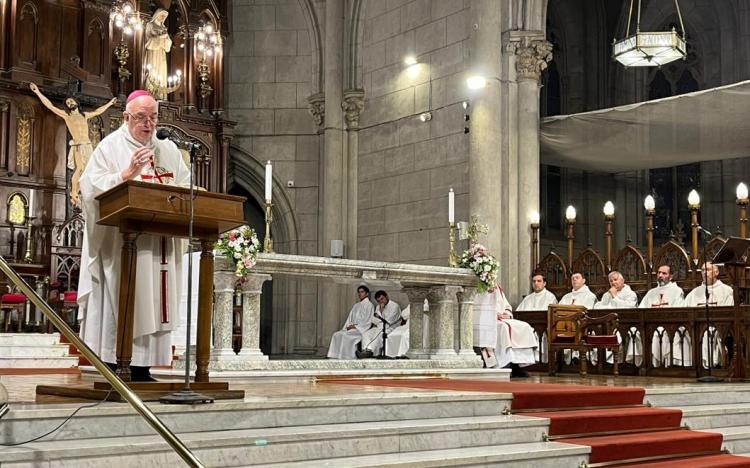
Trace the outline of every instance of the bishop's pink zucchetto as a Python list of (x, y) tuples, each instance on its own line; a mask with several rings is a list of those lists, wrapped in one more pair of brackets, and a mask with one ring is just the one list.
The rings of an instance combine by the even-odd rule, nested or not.
[(126, 103), (128, 103), (139, 97), (144, 96), (152, 96), (150, 92), (146, 90), (138, 89), (140, 90), (135, 90), (129, 94), (127, 98)]

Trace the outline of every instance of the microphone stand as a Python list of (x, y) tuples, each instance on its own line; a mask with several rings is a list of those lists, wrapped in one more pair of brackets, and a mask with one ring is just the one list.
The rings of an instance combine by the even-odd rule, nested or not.
[(379, 355), (377, 359), (390, 359), (386, 354), (386, 347), (388, 334), (387, 327), (390, 324), (385, 320), (384, 316), (377, 315), (375, 316), (383, 322), (382, 337), (382, 346)]
[(162, 397), (158, 400), (163, 403), (172, 404), (182, 404), (213, 403), (214, 399), (205, 395), (196, 392), (191, 389), (190, 376), (190, 357), (191, 335), (192, 303), (192, 297), (193, 249), (192, 245), (193, 237), (194, 211), (194, 163), (196, 156), (198, 145), (192, 144), (190, 147), (190, 176), (189, 199), (188, 203), (189, 207), (188, 242), (187, 306), (186, 317), (186, 341), (185, 362), (184, 385), (182, 390)]
[[(704, 276), (703, 278), (705, 301), (706, 332), (708, 351), (708, 374), (697, 378), (697, 382), (704, 383), (715, 383), (722, 382), (724, 379), (712, 375), (713, 357), (713, 335), (711, 331), (711, 315), (709, 303), (709, 289), (707, 281), (707, 271), (702, 272)], [(702, 267), (705, 271), (706, 260), (705, 244), (702, 253)], [(702, 349), (698, 357), (700, 362), (696, 365), (702, 365)]]

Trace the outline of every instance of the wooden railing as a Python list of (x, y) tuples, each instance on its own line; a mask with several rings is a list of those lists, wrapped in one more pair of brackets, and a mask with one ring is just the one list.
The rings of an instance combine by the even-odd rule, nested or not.
[[(708, 348), (703, 346), (707, 327), (706, 309), (676, 307), (656, 309), (606, 309), (589, 311), (590, 315), (596, 317), (614, 312), (619, 316), (619, 334), (622, 340), (619, 374), (650, 376), (698, 377), (707, 374)], [(714, 364), (710, 372), (715, 375), (725, 377), (730, 373), (733, 349), (738, 341), (745, 343), (745, 339), (750, 333), (750, 306), (742, 305), (741, 310), (740, 328), (743, 336), (740, 341), (734, 335), (734, 307), (714, 307), (710, 309), (710, 323), (715, 345)], [(529, 369), (543, 372), (547, 370), (546, 347), (547, 311), (514, 312), (515, 318), (528, 322), (540, 339), (540, 352), (537, 364)], [(595, 357), (596, 364), (589, 373), (612, 373), (612, 364), (602, 357), (604, 353), (601, 349), (599, 355)], [(562, 362), (562, 372), (577, 372), (578, 366)], [(747, 346), (742, 346), (741, 350), (747, 363)], [(634, 354), (632, 344), (640, 342), (640, 353), (636, 344)]]

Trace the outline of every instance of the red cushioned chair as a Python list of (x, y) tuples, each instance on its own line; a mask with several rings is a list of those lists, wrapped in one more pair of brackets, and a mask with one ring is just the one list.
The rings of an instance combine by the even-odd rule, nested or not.
[(17, 331), (22, 333), (25, 320), (26, 300), (26, 296), (19, 293), (8, 293), (0, 295), (0, 309), (4, 314), (4, 330), (7, 334), (9, 330), (12, 322), (13, 311), (16, 311), (17, 323)]
[[(588, 353), (593, 350), (604, 349), (610, 349), (613, 353), (613, 371), (615, 376), (619, 374), (618, 365), (620, 346), (618, 338), (614, 333), (619, 324), (617, 313), (611, 313), (601, 317), (589, 317), (586, 308), (580, 305), (563, 305), (555, 304), (548, 307), (548, 370), (550, 375), (555, 375), (557, 370), (557, 351), (567, 349), (579, 351), (580, 355), (580, 376), (587, 376)], [(602, 359), (598, 366), (603, 367)], [(592, 334), (595, 330), (598, 334)]]

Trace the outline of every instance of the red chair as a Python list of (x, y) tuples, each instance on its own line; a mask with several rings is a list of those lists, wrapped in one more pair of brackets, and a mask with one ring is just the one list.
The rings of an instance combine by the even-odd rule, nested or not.
[(17, 331), (22, 333), (25, 320), (26, 302), (26, 296), (19, 293), (7, 293), (0, 296), (0, 309), (4, 314), (4, 331), (7, 333), (12, 322), (13, 311), (16, 311), (17, 323)]

